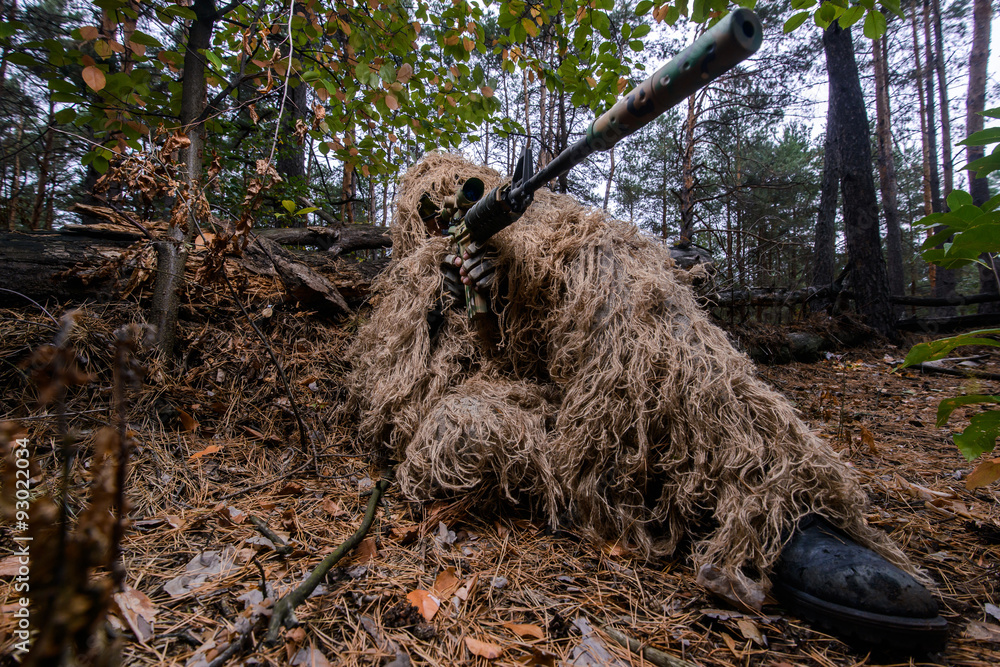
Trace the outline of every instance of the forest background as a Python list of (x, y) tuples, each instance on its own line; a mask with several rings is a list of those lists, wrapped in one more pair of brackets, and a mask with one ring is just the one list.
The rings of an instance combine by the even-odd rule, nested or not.
[[(170, 218), (185, 228), (180, 210), (207, 223), (209, 215), (258, 227), (303, 227), (325, 211), (344, 223), (389, 224), (397, 176), (429, 150), (456, 150), (507, 174), (528, 139), (542, 163), (578, 138), (590, 119), (682, 47), (727, 5), (723, 2), (631, 3), (612, 0), (486, 4), (463, 2), (259, 2), (74, 0), (2, 1), (0, 32), (0, 223), (9, 230), (48, 229), (76, 220), (72, 204), (108, 202), (134, 212), (139, 222)], [(795, 288), (832, 283), (846, 248), (836, 188), (835, 165), (824, 164), (824, 139), (827, 66), (821, 37), (833, 18), (850, 27), (879, 179), (883, 242), (891, 293), (913, 295), (996, 292), (996, 278), (969, 268), (960, 273), (930, 268), (917, 252), (928, 231), (913, 224), (927, 213), (944, 210), (952, 188), (970, 189), (960, 168), (969, 160), (958, 141), (977, 128), (985, 97), (1000, 98), (997, 78), (984, 79), (992, 13), (988, 0), (861, 3), (785, 0), (755, 4), (767, 34), (758, 56), (683, 103), (610, 153), (598, 154), (554, 186), (669, 241), (693, 240), (716, 256), (721, 288)], [(197, 194), (178, 183), (199, 183)]]

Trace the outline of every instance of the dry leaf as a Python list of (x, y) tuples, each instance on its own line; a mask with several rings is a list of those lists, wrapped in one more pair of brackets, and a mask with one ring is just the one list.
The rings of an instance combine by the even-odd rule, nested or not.
[(861, 442), (868, 447), (869, 452), (873, 454), (877, 453), (877, 449), (873, 435), (863, 424), (860, 428), (861, 432)]
[(150, 599), (142, 592), (131, 588), (126, 585), (123, 592), (115, 594), (113, 598), (124, 620), (140, 642), (144, 644), (154, 636), (153, 627), (153, 621), (157, 613), (157, 609)]
[(515, 634), (522, 637), (534, 637), (538, 639), (544, 639), (544, 632), (539, 626), (532, 624), (519, 624), (506, 622), (508, 623), (503, 623), (503, 627), (504, 627), (510, 630)]
[(396, 80), (404, 84), (408, 82), (412, 78), (413, 74), (413, 70), (412, 66), (408, 63), (404, 63), (397, 72)]
[(620, 542), (614, 542), (608, 541), (603, 545), (603, 550), (606, 555), (614, 557), (630, 557), (631, 553), (629, 549)]
[(404, 524), (391, 527), (391, 534), (394, 539), (400, 542), (401, 545), (405, 546), (416, 541), (419, 536), (419, 526), (415, 524)]
[(373, 537), (367, 537), (354, 549), (352, 560), (356, 562), (367, 562), (373, 560), (377, 555), (377, 550), (376, 539)]
[(481, 657), (488, 659), (493, 659), (499, 657), (502, 653), (503, 649), (499, 646), (495, 644), (478, 640), (467, 636), (464, 641), (469, 651), (475, 655)]
[(82, 72), (82, 77), (88, 87), (89, 87), (96, 92), (102, 90), (106, 84), (105, 74), (95, 66), (91, 65), (84, 68)]
[(982, 461), (967, 478), (966, 483), (966, 489), (971, 490), (986, 486), (1000, 478), (1000, 458), (994, 458)]
[(455, 596), (462, 601), (468, 600), (478, 581), (478, 573), (467, 579), (463, 585), (455, 592)]
[(763, 647), (767, 646), (766, 638), (762, 634), (757, 626), (752, 620), (746, 618), (737, 619), (737, 624), (744, 638), (750, 640)]
[(221, 447), (217, 445), (210, 445), (204, 449), (191, 455), (188, 460), (191, 461), (199, 459), (206, 455), (213, 454), (220, 451)]
[(298, 651), (292, 659), (290, 663), (293, 667), (330, 667), (330, 663), (322, 652), (315, 648), (311, 647), (304, 647)]
[(438, 598), (443, 601), (447, 600), (459, 587), (461, 582), (455, 574), (455, 567), (451, 566), (446, 569), (441, 571), (437, 576), (434, 584), (432, 588), (432, 593)]
[(82, 38), (87, 41), (99, 38), (100, 31), (96, 26), (83, 26), (79, 28), (79, 30)]
[(400, 106), (398, 101), (396, 97), (392, 95), (386, 95), (385, 102), (386, 100), (386, 104), (390, 110), (397, 110)]
[(184, 431), (194, 431), (198, 424), (197, 422), (189, 413), (179, 407), (177, 411)]
[(441, 601), (428, 591), (419, 589), (413, 591), (406, 596), (407, 600), (417, 608), (426, 621), (431, 621), (436, 614), (440, 606)]
[(737, 647), (736, 641), (726, 633), (724, 631), (721, 635), (724, 641), (730, 650), (738, 659), (742, 659), (743, 655), (742, 651), (738, 650)]

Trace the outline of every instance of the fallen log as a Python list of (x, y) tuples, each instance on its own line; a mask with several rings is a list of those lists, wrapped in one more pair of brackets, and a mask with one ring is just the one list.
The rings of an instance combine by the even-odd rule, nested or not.
[[(41, 231), (29, 233), (0, 232), (0, 285), (41, 303), (61, 303), (85, 301), (107, 302), (114, 296), (114, 286), (120, 275), (110, 267), (138, 237), (118, 236), (101, 231), (90, 234), (80, 232)], [(8, 292), (0, 292), (0, 306), (6, 307), (27, 305), (24, 298)]]
[(389, 248), (392, 244), (387, 228), (369, 225), (356, 224), (336, 227), (314, 226), (299, 228), (264, 229), (256, 231), (258, 235), (283, 245), (314, 246), (335, 255), (364, 250)]
[(1000, 325), (1000, 313), (988, 313), (939, 318), (907, 318), (898, 321), (896, 326), (898, 330), (934, 334), (943, 333), (966, 329), (989, 327)]
[(982, 293), (968, 296), (957, 295), (948, 297), (925, 297), (903, 296), (891, 296), (890, 301), (896, 304), (923, 307), (936, 307), (966, 305), (995, 302), (1000, 301), (1000, 294), (992, 293)]

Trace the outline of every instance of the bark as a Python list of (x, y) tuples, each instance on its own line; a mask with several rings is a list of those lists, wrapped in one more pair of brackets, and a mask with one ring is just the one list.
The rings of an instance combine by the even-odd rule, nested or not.
[[(840, 174), (838, 157), (840, 152), (837, 143), (838, 131), (834, 104), (827, 104), (827, 125), (824, 144), (824, 160), (821, 181), (821, 190), (814, 241), (812, 284), (817, 285), (827, 285), (833, 282), (835, 267), (835, 222), (838, 199)], [(830, 88), (830, 97), (832, 93), (832, 82)]]
[(934, 68), (936, 72), (941, 112), (942, 170), (944, 190), (943, 194), (945, 200), (953, 188), (953, 163), (951, 149), (950, 118), (950, 109), (943, 51), (943, 38), (941, 24), (940, 0), (932, 0), (931, 6), (934, 37)]
[(54, 123), (54, 104), (50, 99), (49, 108), (49, 126), (43, 146), (43, 151), (38, 163), (38, 179), (32, 213), (29, 225), (30, 229), (37, 229), (41, 220), (42, 212), (46, 198), (55, 134), (50, 128)]
[(198, 50), (209, 49), (217, 15), (214, 0), (195, 0), (192, 7), (197, 18), (190, 25), (185, 52), (181, 99), (181, 126), (191, 143), (183, 152), (186, 192), (179, 197), (175, 206), (187, 206), (186, 230), (179, 224), (172, 222), (166, 233), (166, 237), (157, 242), (157, 274), (151, 314), (151, 318), (158, 331), (157, 346), (164, 357), (173, 358), (175, 351), (177, 315), (187, 260), (187, 247), (192, 243), (198, 221), (196, 217), (197, 201), (203, 165), (204, 129), (202, 116), (206, 106), (207, 86), (204, 57)]
[(887, 271), (890, 293), (896, 295), (901, 295), (904, 291), (904, 272), (903, 268), (901, 234), (897, 197), (898, 185), (892, 149), (891, 121), (886, 41), (885, 36), (873, 41), (873, 62), (876, 86), (876, 125), (878, 153), (878, 167), (884, 218), (886, 223), (886, 243)]
[(695, 146), (694, 131), (696, 120), (696, 94), (688, 97), (688, 110), (685, 124), (684, 147), (681, 170), (682, 184), (680, 195), (680, 224), (679, 243), (690, 242), (693, 235), (694, 219), (694, 190), (695, 184), (693, 163)]
[[(934, 77), (936, 66), (936, 59), (931, 27), (933, 22), (930, 0), (923, 0), (924, 40), (926, 66), (924, 71), (925, 77), (927, 108), (927, 124), (932, 208), (934, 212), (940, 212), (945, 209), (941, 192), (937, 144), (937, 135), (935, 122), (936, 110)], [(955, 270), (935, 266), (934, 294), (939, 297), (947, 297), (955, 293), (957, 278)], [(939, 315), (945, 317), (954, 315), (956, 311), (950, 307), (940, 309)], [(936, 227), (934, 232), (942, 231), (943, 227)], [(946, 117), (946, 110), (942, 109), (942, 118)], [(942, 128), (942, 144), (944, 144), (944, 128)]]
[(885, 263), (882, 254), (878, 207), (872, 173), (872, 162), (869, 126), (854, 53), (850, 29), (844, 30), (835, 21), (824, 33), (823, 39), (831, 88), (830, 103), (835, 109), (843, 204), (847, 257), (850, 268), (850, 286), (855, 295), (857, 307), (866, 324), (885, 336), (894, 336), (894, 316), (890, 302)]
[[(984, 129), (984, 120), (981, 114), (985, 108), (985, 104), (992, 11), (991, 0), (975, 0), (973, 9), (974, 23), (972, 44), (969, 65), (969, 81), (966, 105), (966, 128), (969, 135)], [(1000, 267), (996, 257), (984, 252), (979, 258), (984, 264), (978, 267), (980, 289), (982, 293), (998, 293), (1000, 289)], [(974, 204), (981, 206), (991, 197), (987, 178), (976, 178), (974, 171), (968, 171), (969, 191), (972, 196)], [(967, 147), (967, 160), (972, 162), (983, 157), (986, 151), (982, 145)], [(1000, 312), (1000, 303), (980, 304), (979, 313), (993, 313)]]
[[(41, 303), (58, 303), (90, 301), (107, 302), (113, 295), (113, 287), (119, 271), (108, 267), (108, 262), (118, 258), (136, 239), (135, 235), (118, 236), (99, 233), (88, 233), (85, 229), (80, 231), (18, 233), (14, 232), (0, 232), (0, 285)], [(0, 290), (0, 307), (24, 306), (28, 304), (24, 297)]]
[(391, 239), (386, 228), (369, 225), (356, 224), (336, 227), (311, 226), (300, 228), (268, 229), (258, 230), (257, 234), (274, 242), (285, 245), (315, 246), (334, 255), (342, 254), (360, 250), (379, 249), (391, 247)]

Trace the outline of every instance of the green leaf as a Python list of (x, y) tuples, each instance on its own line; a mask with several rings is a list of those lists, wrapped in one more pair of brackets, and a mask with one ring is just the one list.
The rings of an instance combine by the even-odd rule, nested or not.
[(960, 406), (975, 404), (996, 404), (1000, 403), (1000, 396), (992, 395), (972, 394), (949, 398), (941, 401), (938, 405), (936, 426), (940, 428), (946, 425), (953, 411)]
[(642, 16), (648, 13), (655, 3), (649, 0), (641, 0), (636, 6), (634, 12), (636, 16)]
[(163, 47), (162, 43), (154, 37), (136, 29), (130, 37), (130, 41), (150, 47), (157, 48), (161, 48)]
[(1000, 329), (984, 329), (916, 345), (911, 349), (900, 368), (917, 365), (926, 361), (938, 360), (946, 357), (955, 348), (968, 345), (980, 345), (1000, 347), (1000, 341), (985, 336), (1000, 336)]
[(54, 120), (60, 124), (67, 124), (72, 122), (76, 116), (76, 110), (72, 108), (67, 108), (61, 110), (54, 115)]
[(216, 69), (220, 70), (224, 69), (222, 61), (220, 57), (211, 50), (206, 49), (205, 54), (206, 58), (214, 65)]
[(865, 8), (860, 5), (856, 5), (846, 10), (839, 18), (838, 21), (842, 28), (846, 29), (852, 26), (860, 20), (865, 14)]
[(817, 4), (817, 0), (791, 0), (791, 8), (794, 10), (809, 9)]
[(786, 35), (787, 34), (793, 31), (805, 22), (811, 13), (807, 11), (802, 11), (790, 17), (784, 24), (783, 31)]
[(946, 201), (949, 208), (954, 211), (963, 206), (973, 206), (973, 200), (971, 195), (961, 190), (954, 190), (948, 194)]
[(993, 143), (1000, 142), (1000, 126), (993, 128), (988, 128), (974, 133), (959, 143), (959, 145), (972, 146), (985, 145)]
[(865, 36), (871, 39), (876, 39), (885, 33), (887, 24), (885, 17), (878, 9), (870, 10), (865, 20), (863, 31)]
[(305, 215), (319, 210), (319, 207), (305, 207), (295, 212), (295, 215)]
[(960, 451), (967, 460), (971, 461), (986, 453), (993, 451), (998, 437), (1000, 437), (1000, 411), (995, 410), (974, 414), (970, 420), (970, 424), (961, 433), (954, 436), (953, 440)]

